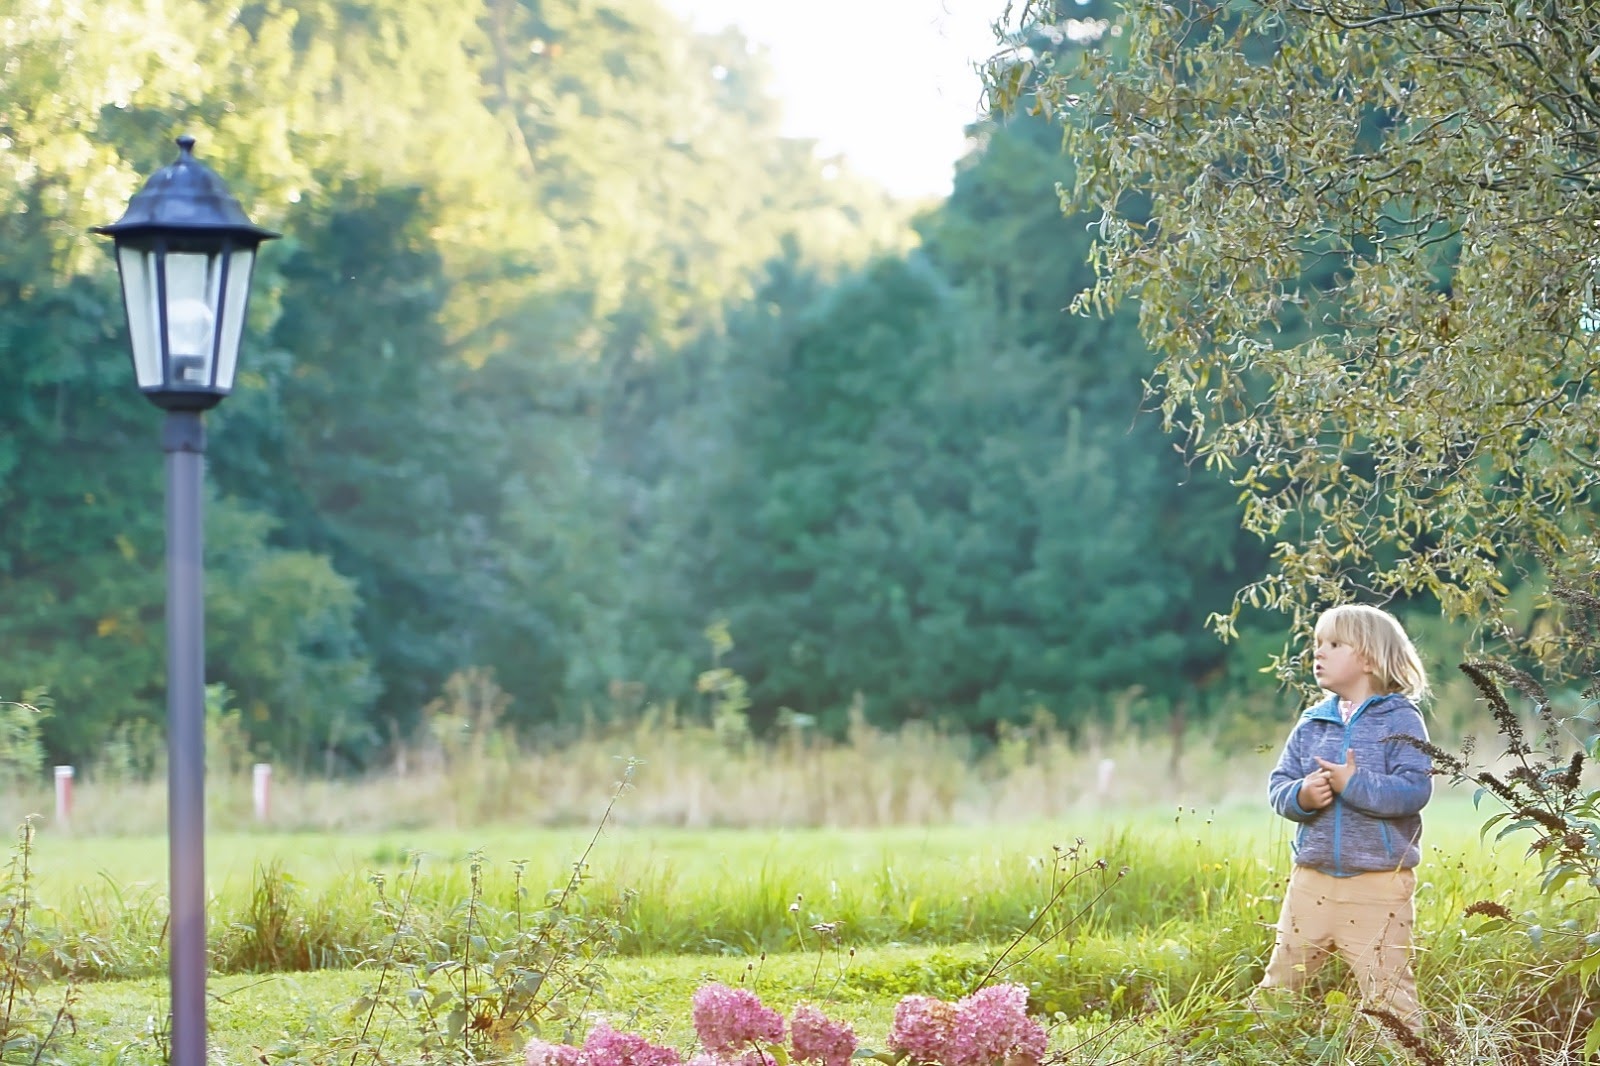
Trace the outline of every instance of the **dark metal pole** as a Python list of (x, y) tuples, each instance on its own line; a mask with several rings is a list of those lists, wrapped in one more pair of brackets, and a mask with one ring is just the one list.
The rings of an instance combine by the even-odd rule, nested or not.
[(202, 494), (205, 438), (202, 414), (195, 411), (168, 411), (163, 428), (167, 492), (167, 572), (169, 844), (170, 908), (171, 1066), (206, 1066), (205, 988), (207, 964), (204, 845), (204, 642)]

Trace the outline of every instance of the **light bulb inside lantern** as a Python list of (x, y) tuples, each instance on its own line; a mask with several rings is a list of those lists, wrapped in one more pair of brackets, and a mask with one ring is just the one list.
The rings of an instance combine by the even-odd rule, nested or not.
[(169, 354), (173, 361), (175, 376), (179, 383), (204, 384), (212, 343), (214, 317), (210, 308), (204, 301), (192, 298), (174, 300), (168, 309)]

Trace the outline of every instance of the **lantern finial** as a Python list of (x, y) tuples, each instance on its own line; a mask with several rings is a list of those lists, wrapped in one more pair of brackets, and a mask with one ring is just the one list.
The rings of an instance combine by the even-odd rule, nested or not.
[(135, 237), (143, 231), (165, 229), (217, 231), (231, 232), (240, 239), (258, 242), (279, 237), (277, 233), (254, 225), (220, 177), (192, 155), (195, 137), (185, 134), (176, 139), (181, 153), (176, 161), (155, 173), (132, 198), (123, 217), (111, 225), (93, 227), (91, 232), (114, 237)]

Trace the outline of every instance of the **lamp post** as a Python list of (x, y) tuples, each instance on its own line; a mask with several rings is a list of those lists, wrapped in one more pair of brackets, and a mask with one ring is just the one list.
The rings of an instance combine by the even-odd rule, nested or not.
[(205, 987), (207, 963), (204, 866), (204, 658), (202, 546), (203, 414), (232, 390), (255, 256), (259, 243), (280, 235), (253, 225), (218, 175), (192, 157), (193, 137), (182, 136), (179, 159), (150, 178), (118, 222), (91, 230), (114, 239), (136, 381), (145, 396), (166, 412), (162, 443), (166, 458), (167, 639), (168, 643), (168, 810), (170, 901), (171, 1062), (176, 1066), (204, 1066), (206, 1059)]

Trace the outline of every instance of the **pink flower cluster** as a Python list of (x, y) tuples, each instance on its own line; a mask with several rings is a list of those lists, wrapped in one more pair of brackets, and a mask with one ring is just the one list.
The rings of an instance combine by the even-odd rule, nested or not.
[(908, 995), (898, 1004), (888, 1042), (891, 1051), (903, 1053), (913, 1062), (943, 1066), (1038, 1066), (1047, 1049), (1047, 1037), (1043, 1027), (1026, 1015), (1028, 992), (1023, 985), (1009, 984), (987, 987), (953, 1004), (926, 996)]
[(905, 1054), (914, 1063), (938, 1063), (942, 1061), (953, 1038), (956, 1010), (955, 1005), (925, 995), (906, 995), (897, 1005), (888, 1042), (891, 1051)]
[[(581, 1048), (534, 1039), (525, 1046), (525, 1066), (777, 1066), (786, 1027), (783, 1016), (763, 1005), (756, 993), (711, 982), (697, 990), (692, 999), (692, 1022), (704, 1050), (684, 1064), (678, 1052), (598, 1023)], [(906, 995), (896, 1007), (888, 1048), (914, 1066), (1039, 1066), (1048, 1049), (1046, 1032), (1026, 1014), (1028, 991), (1020, 984), (991, 986), (953, 1003), (922, 995)], [(813, 1005), (796, 1006), (789, 1025), (792, 1047), (787, 1061), (825, 1066), (849, 1066), (858, 1042), (850, 1024), (834, 1022)]]
[(779, 1013), (764, 1006), (757, 995), (749, 990), (733, 988), (713, 982), (699, 988), (692, 998), (692, 1022), (702, 1045), (712, 1056), (751, 1050), (759, 1043), (777, 1044), (783, 1040), (784, 1021)]
[(817, 1063), (821, 1066), (848, 1066), (857, 1044), (853, 1028), (847, 1023), (835, 1023), (813, 1006), (802, 1004), (795, 1008), (791, 1021), (791, 1033), (793, 1057), (796, 1061)]
[[(688, 1061), (688, 1066), (776, 1066), (776, 1059), (768, 1050), (783, 1041), (785, 1025), (781, 1014), (764, 1006), (753, 992), (712, 983), (699, 988), (691, 1001), (693, 1025), (705, 1050)], [(582, 1048), (533, 1039), (525, 1046), (525, 1066), (684, 1066), (678, 1052), (651, 1044), (641, 1038), (617, 1032), (602, 1022), (593, 1030)], [(835, 1025), (813, 1009), (802, 1007), (796, 1011), (794, 1061), (816, 1061), (826, 1066), (846, 1066), (856, 1043), (851, 1027)]]
[(525, 1049), (525, 1066), (681, 1066), (682, 1058), (676, 1050), (651, 1044), (639, 1036), (618, 1032), (602, 1021), (590, 1033), (582, 1049), (564, 1044), (555, 1044), (536, 1039), (530, 1040)]

